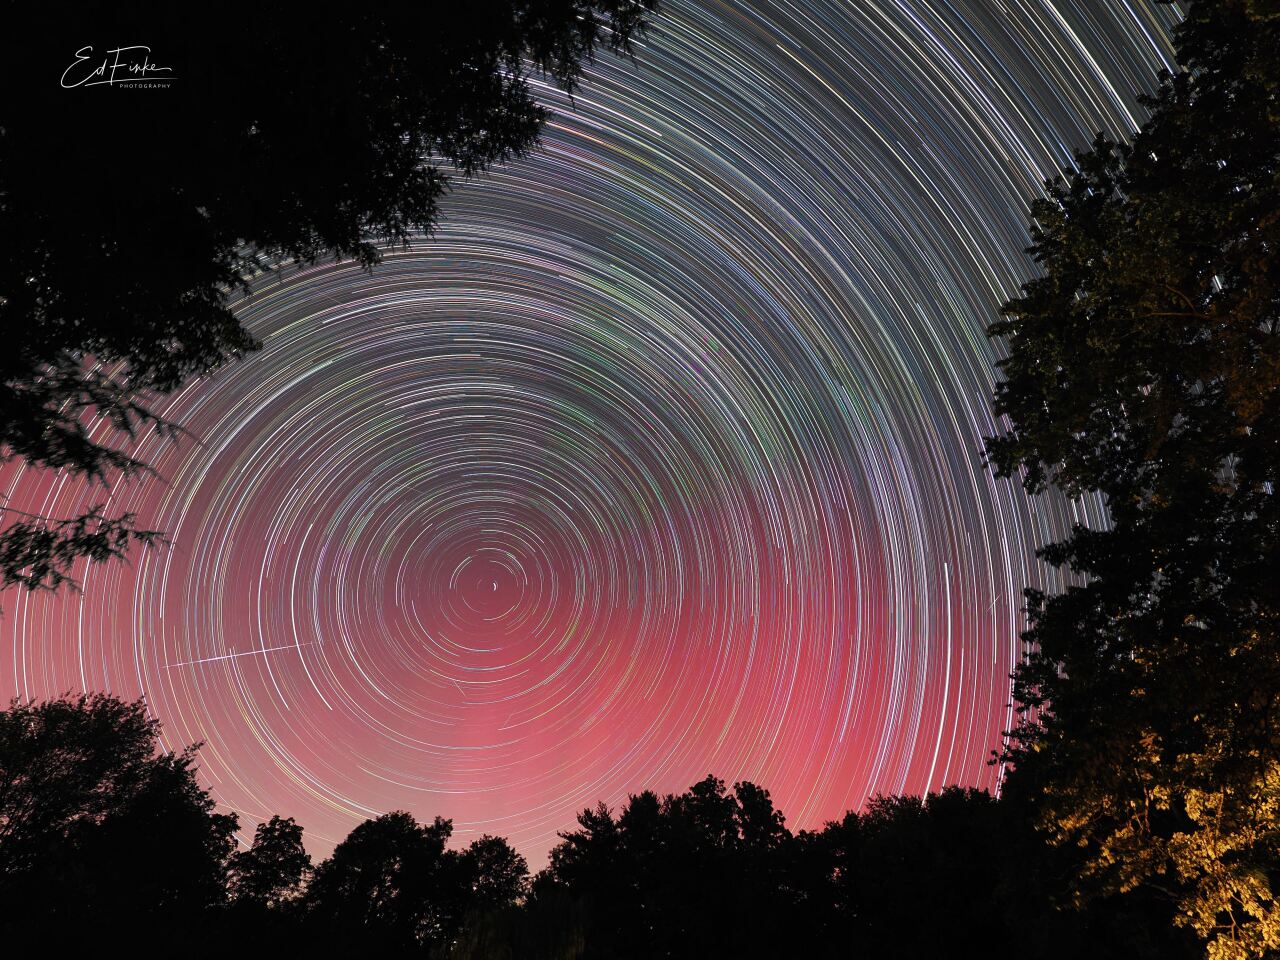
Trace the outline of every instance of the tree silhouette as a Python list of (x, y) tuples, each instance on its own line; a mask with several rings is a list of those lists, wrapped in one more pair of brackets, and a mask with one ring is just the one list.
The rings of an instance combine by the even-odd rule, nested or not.
[(1105, 529), (1074, 528), (1069, 537), (1042, 550), (1045, 560), (1081, 575), (1081, 583), (1054, 597), (1031, 592), (1027, 663), (1016, 672), (1016, 692), (1026, 717), (1007, 755), (1040, 824), (1055, 841), (1082, 850), (1076, 898), (1139, 889), (1168, 897), (1176, 922), (1194, 930), (1214, 958), (1253, 957), (1280, 948), (1280, 600), (1280, 510), (1275, 493), (1280, 471), (1280, 178), (1280, 21), (1268, 5), (1245, 0), (1191, 2), (1176, 36), (1180, 72), (1162, 79), (1149, 119), (1128, 145), (1100, 138), (1033, 208), (1033, 252), (1044, 273), (1024, 286), (989, 332), (1009, 343), (995, 408), (1012, 426), (987, 446), (999, 474), (1020, 477), (1031, 493), (1052, 485), (1072, 496), (1093, 490), (1105, 496), (1112, 523)]
[(881, 797), (820, 830), (792, 835), (765, 789), (708, 777), (681, 794), (661, 797), (650, 790), (631, 796), (616, 816), (604, 805), (585, 810), (552, 853), (549, 867), (530, 882), (526, 862), (503, 838), (484, 835), (461, 850), (450, 849), (451, 822), (438, 818), (426, 825), (399, 811), (362, 823), (311, 873), (298, 824), (276, 816), (258, 825), (249, 848), (231, 853), (235, 817), (214, 813), (212, 801), (194, 781), (191, 750), (175, 756), (157, 750), (159, 727), (140, 704), (90, 695), (40, 704), (15, 703), (0, 715), (0, 932), (8, 948), (83, 951), (119, 943), (150, 955), (221, 956), (250, 944), (259, 953), (483, 960), (599, 960), (733, 956), (748, 960), (970, 956), (1002, 948), (1051, 960), (1183, 960), (1197, 953), (1194, 935), (1171, 924), (1169, 905), (1143, 890), (1094, 900), (1073, 916), (1053, 908), (1070, 890), (1063, 878), (1077, 865), (1074, 850), (1048, 847), (1034, 827), (1034, 808), (1021, 797), (998, 802), (982, 792), (952, 788), (924, 797)]
[[(0, 356), (0, 457), (67, 471), (102, 483), (147, 471), (125, 446), (142, 429), (179, 430), (152, 412), (154, 398), (258, 346), (230, 308), (257, 274), (279, 262), (335, 256), (376, 263), (379, 243), (400, 244), (435, 225), (439, 200), (456, 175), (471, 176), (534, 145), (547, 114), (530, 93), (530, 77), (538, 73), (571, 90), (598, 46), (626, 48), (654, 0), (478, 0), (464, 4), (334, 5), (272, 4), (255, 11), (251, 26), (222, 9), (55, 0), (8, 9), (0, 53), (16, 75), (50, 77), (0, 105), (0, 325), (6, 337)], [(66, 584), (76, 558), (114, 556), (157, 535), (97, 506), (78, 518), (50, 518), (5, 511), (0, 536), (0, 583), (37, 588)], [(125, 94), (87, 73), (102, 61), (137, 63), (144, 59), (159, 70), (146, 76), (169, 87)], [(113, 53), (119, 43), (145, 43), (150, 49)], [(108, 77), (138, 83), (138, 74), (112, 70)]]
[(765, 790), (748, 783), (737, 784), (731, 793), (718, 778), (708, 777), (682, 794), (661, 798), (649, 791), (631, 796), (616, 819), (604, 805), (581, 812), (578, 829), (561, 834), (562, 842), (552, 851), (547, 875), (536, 880), (529, 915), (535, 924), (544, 903), (562, 914), (568, 904), (577, 904), (584, 921), (585, 957), (665, 957), (714, 955), (765, 956), (803, 955), (807, 932), (796, 925), (794, 892), (789, 867), (792, 838)]
[(437, 817), (431, 824), (420, 825), (410, 814), (396, 811), (358, 825), (334, 850), (332, 857), (317, 866), (305, 898), (307, 912), (318, 923), (329, 928), (335, 941), (407, 953), (420, 947), (443, 943), (454, 933), (460, 918), (462, 879), (456, 856), (445, 849), (453, 828), (450, 821)]
[(473, 958), (488, 960), (511, 960), (530, 955), (531, 945), (522, 944), (518, 939), (525, 931), (519, 911), (529, 891), (529, 875), (527, 863), (503, 838), (485, 835), (470, 844), (458, 857), (463, 887), (461, 891), (464, 913), (456, 936), (440, 954), (458, 960)]
[(250, 848), (235, 854), (229, 864), (228, 890), (233, 901), (270, 909), (277, 908), (296, 899), (311, 868), (311, 859), (302, 844), (303, 829), (292, 819), (274, 816), (269, 820), (259, 824)]
[[(840, 956), (840, 945), (856, 945), (858, 955), (876, 957), (896, 955), (916, 957), (981, 955), (991, 942), (1008, 942), (1011, 936), (996, 895), (1003, 876), (1002, 851), (1007, 848), (995, 799), (984, 792), (952, 788), (924, 797), (875, 796), (862, 812), (849, 812), (841, 821), (830, 823), (819, 833), (802, 835), (802, 869), (807, 876), (807, 895), (831, 906), (828, 914), (813, 919), (822, 924), (823, 955)], [(1040, 944), (1039, 952), (1057, 957), (1050, 944)]]
[(485, 911), (515, 906), (528, 891), (529, 875), (527, 862), (504, 838), (486, 835), (471, 843), (461, 855), (461, 869), (469, 891), (469, 906), (474, 909)]
[(0, 716), (0, 904), (0, 930), (9, 946), (57, 936), (62, 943), (153, 937), (160, 939), (223, 900), (225, 864), (231, 849), (236, 817), (215, 813), (213, 802), (194, 779), (194, 747), (177, 754), (159, 751), (159, 723), (148, 717), (143, 704), (96, 694), (35, 704), (15, 701)]

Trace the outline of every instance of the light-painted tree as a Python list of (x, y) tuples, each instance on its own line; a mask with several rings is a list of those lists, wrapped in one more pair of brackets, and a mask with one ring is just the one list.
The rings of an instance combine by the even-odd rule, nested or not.
[(1058, 595), (1029, 594), (1028, 656), (1014, 677), (1023, 720), (1007, 751), (1014, 792), (1036, 806), (1036, 820), (1055, 842), (1079, 849), (1078, 899), (1142, 888), (1167, 895), (1175, 922), (1196, 932), (1213, 960), (1268, 956), (1280, 949), (1280, 388), (1280, 6), (1271, 0), (1192, 0), (1176, 36), (1180, 72), (1162, 78), (1147, 122), (1127, 144), (1100, 138), (1033, 208), (1033, 253), (1042, 269), (989, 330), (1009, 347), (995, 401), (1008, 430), (987, 443), (997, 473), (1017, 478), (1034, 494), (1052, 485), (1070, 496), (1101, 492), (1112, 519), (1107, 529), (1075, 528), (1069, 537), (1042, 550), (1044, 560), (1078, 574), (1077, 585)]

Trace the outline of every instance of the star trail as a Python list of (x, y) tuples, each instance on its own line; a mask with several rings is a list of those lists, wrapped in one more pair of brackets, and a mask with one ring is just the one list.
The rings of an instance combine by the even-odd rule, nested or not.
[(1058, 585), (1033, 552), (1075, 522), (1104, 523), (1099, 501), (1032, 500), (982, 467), (982, 437), (996, 431), (988, 407), (998, 350), (983, 330), (1033, 268), (1025, 254), (1027, 201), (1099, 131), (1127, 133), (1142, 119), (1136, 98), (1170, 62), (1175, 9), (1142, 0), (946, 0), (732, 4), (669, 1), (631, 58), (601, 57), (571, 100), (552, 86), (539, 87), (551, 115), (540, 151), (454, 189), (438, 230), (366, 272), (351, 263), (290, 266), (259, 280), (235, 308), (265, 349), (168, 398), (159, 411), (192, 431), (193, 440), (144, 439), (137, 451), (158, 473), (107, 491), (13, 464), (0, 470), (0, 488), (14, 508), (64, 517), (100, 501), (166, 533), (169, 545), (77, 572), (83, 592), (2, 596), (0, 694), (28, 698), (85, 689), (146, 696), (172, 747), (202, 740), (201, 777), (247, 832), (272, 813), (297, 817), (321, 854), (364, 818), (395, 809), (454, 818), (457, 841), (501, 833), (537, 862), (581, 808), (646, 788), (679, 791), (708, 773), (764, 784), (795, 827), (815, 827), (879, 792), (918, 792), (954, 783), (993, 787), (1000, 773), (988, 760), (1012, 721), (1008, 675), (1018, 660), (1022, 589)]

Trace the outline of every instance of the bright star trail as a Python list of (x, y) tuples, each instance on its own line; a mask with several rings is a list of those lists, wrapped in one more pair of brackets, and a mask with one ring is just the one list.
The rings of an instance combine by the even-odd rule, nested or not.
[[(80, 571), (83, 594), (2, 596), (0, 694), (36, 698), (84, 688), (146, 696), (172, 747), (202, 740), (201, 777), (247, 830), (272, 813), (297, 817), (321, 855), (363, 818), (394, 809), (455, 818), (456, 840), (501, 833), (537, 862), (580, 808), (646, 788), (680, 790), (709, 773), (766, 785), (795, 828), (815, 826), (875, 794), (997, 782), (988, 756), (1011, 721), (1008, 675), (1018, 658), (1023, 587), (1050, 583), (1032, 551), (1076, 520), (1103, 521), (1099, 503), (1034, 502), (981, 467), (996, 349), (982, 331), (1032, 268), (1025, 255), (1027, 201), (1096, 131), (1127, 132), (1141, 118), (1136, 96), (1169, 61), (1170, 8), (1138, 0), (871, 0), (838, 4), (669, 3), (631, 59), (600, 59), (572, 103), (553, 88), (543, 150), (453, 192), (438, 234), (367, 273), (345, 264), (285, 269), (236, 308), (266, 348), (175, 395), (160, 409), (199, 439), (141, 444), (159, 475), (114, 489), (108, 504), (167, 534), (172, 545)], [(0, 476), (11, 507), (68, 517), (107, 494), (12, 464)]]

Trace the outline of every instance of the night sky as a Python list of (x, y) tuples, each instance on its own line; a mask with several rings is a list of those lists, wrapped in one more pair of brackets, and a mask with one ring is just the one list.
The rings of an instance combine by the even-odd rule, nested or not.
[(0, 470), (10, 507), (66, 517), (103, 498), (173, 541), (124, 563), (77, 569), (83, 594), (4, 594), (0, 633), (0, 696), (45, 697), (82, 689), (146, 696), (172, 747), (202, 740), (200, 776), (248, 834), (271, 813), (297, 817), (320, 856), (362, 819), (395, 809), (454, 818), (456, 842), (501, 833), (537, 865), (580, 808), (646, 788), (677, 792), (710, 772), (767, 786), (792, 827), (815, 827), (877, 793), (997, 783), (988, 758), (1012, 720), (1008, 675), (1018, 658), (1023, 587), (1056, 584), (1032, 553), (1075, 521), (1104, 522), (1098, 501), (1031, 500), (981, 467), (996, 353), (983, 328), (1028, 275), (1026, 207), (1042, 181), (1101, 131), (1127, 133), (1140, 118), (1135, 97), (1169, 61), (1170, 9), (1145, 0), (904, 0), (740, 4), (669, 1), (631, 60), (602, 57), (575, 98), (540, 89), (553, 114), (541, 151), (454, 191), (437, 234), (373, 269), (327, 264), (264, 278), (238, 311), (266, 348), (173, 396), (159, 409), (198, 439), (140, 445), (160, 475), (106, 491), (13, 464)]

